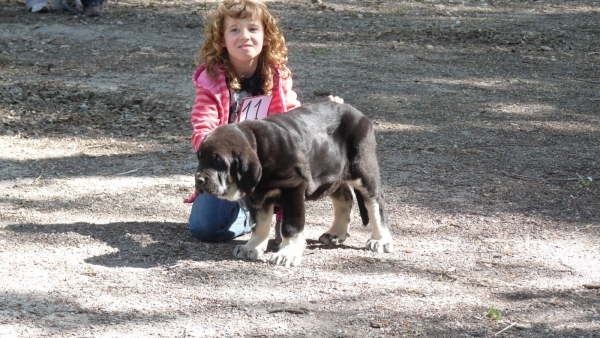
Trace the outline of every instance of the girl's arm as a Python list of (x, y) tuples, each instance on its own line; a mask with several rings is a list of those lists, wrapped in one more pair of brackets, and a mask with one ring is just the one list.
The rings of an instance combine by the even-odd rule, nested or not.
[(220, 124), (219, 111), (223, 110), (220, 102), (213, 93), (206, 89), (202, 88), (197, 88), (196, 98), (191, 113), (191, 122), (193, 130), (192, 133), (192, 145), (194, 150), (198, 150), (202, 141), (206, 135)]
[(292, 91), (292, 77), (290, 76), (289, 75), (287, 79), (282, 79), (282, 87), (284, 95), (285, 107), (285, 111), (289, 111), (290, 110), (301, 106), (301, 102), (297, 99), (297, 95), (293, 89)]

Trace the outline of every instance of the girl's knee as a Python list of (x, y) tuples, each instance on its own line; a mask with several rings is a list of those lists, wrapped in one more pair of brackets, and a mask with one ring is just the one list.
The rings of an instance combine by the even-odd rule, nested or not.
[(216, 227), (205, 220), (201, 219), (195, 219), (192, 217), (190, 217), (189, 230), (192, 236), (203, 242), (215, 242), (219, 241), (221, 236), (220, 231), (221, 230), (218, 226)]
[(217, 242), (229, 240), (243, 233), (243, 229), (239, 230), (237, 225), (240, 217), (243, 224), (245, 220), (237, 203), (220, 200), (216, 198), (200, 195), (202, 199), (197, 199), (194, 203), (189, 219), (189, 230), (192, 235), (200, 241), (209, 242)]

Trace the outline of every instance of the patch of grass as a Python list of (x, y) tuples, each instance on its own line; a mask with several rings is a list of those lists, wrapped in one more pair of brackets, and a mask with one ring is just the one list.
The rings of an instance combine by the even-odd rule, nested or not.
[(438, 281), (442, 282), (447, 281), (452, 282), (456, 280), (457, 279), (453, 277), (443, 273), (437, 276), (436, 281)]
[(579, 184), (578, 186), (579, 188), (583, 188), (591, 186), (595, 184), (595, 181), (590, 177), (585, 178), (580, 175), (581, 174), (576, 173), (576, 176), (577, 174), (579, 180)]
[(310, 53), (312, 55), (323, 55), (324, 53), (324, 51), (320, 49), (314, 49), (316, 50), (311, 50)]
[(363, 16), (361, 15), (359, 15), (359, 14), (355, 12), (351, 12), (350, 14), (352, 19), (357, 19), (361, 17)]
[(498, 310), (494, 309), (494, 308), (493, 304), (491, 304), (487, 312), (486, 316), (492, 319), (496, 320), (500, 320), (501, 318), (501, 314)]

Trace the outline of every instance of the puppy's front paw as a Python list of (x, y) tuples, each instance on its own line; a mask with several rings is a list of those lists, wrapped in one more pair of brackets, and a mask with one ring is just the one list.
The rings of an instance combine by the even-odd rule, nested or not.
[(257, 260), (258, 258), (262, 253), (257, 248), (246, 245), (239, 245), (237, 246), (236, 246), (233, 252), (234, 257), (244, 259), (253, 260)]
[(292, 266), (299, 266), (300, 264), (305, 247), (305, 239), (303, 233), (298, 233), (295, 237), (291, 238), (283, 238), (282, 243), (280, 250), (272, 255), (269, 261), (271, 264), (289, 267)]
[(367, 243), (366, 247), (372, 251), (380, 253), (387, 252), (385, 253), (393, 252), (394, 250), (393, 245), (393, 241), (391, 240), (382, 239), (378, 240), (374, 239), (370, 239)]
[(329, 233), (325, 233), (320, 236), (318, 240), (320, 243), (327, 244), (338, 245), (344, 242), (347, 236), (348, 238), (349, 236), (350, 235), (342, 236), (338, 236), (334, 234)]
[(289, 267), (292, 266), (299, 266), (301, 262), (302, 252), (298, 253), (291, 250), (282, 249), (278, 252), (273, 254), (269, 260), (270, 264)]

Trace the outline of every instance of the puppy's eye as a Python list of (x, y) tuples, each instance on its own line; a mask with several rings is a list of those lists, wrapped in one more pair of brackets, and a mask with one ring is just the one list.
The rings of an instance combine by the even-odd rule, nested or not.
[(213, 162), (216, 164), (223, 164), (224, 162), (223, 158), (219, 155), (218, 154), (214, 154), (213, 157)]

